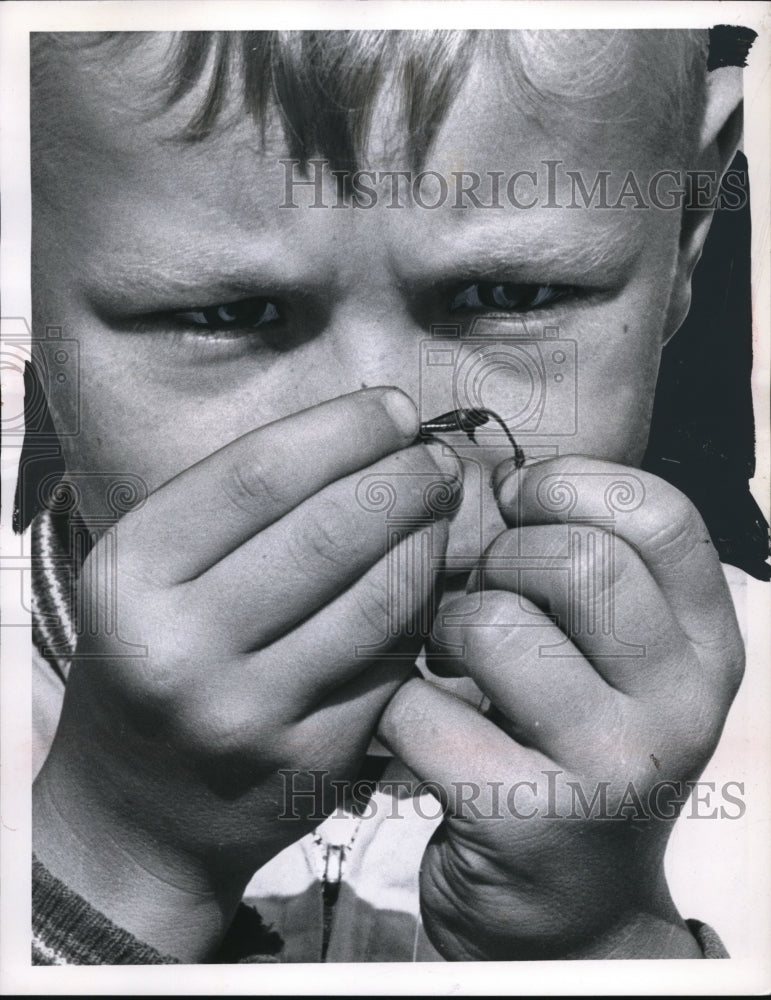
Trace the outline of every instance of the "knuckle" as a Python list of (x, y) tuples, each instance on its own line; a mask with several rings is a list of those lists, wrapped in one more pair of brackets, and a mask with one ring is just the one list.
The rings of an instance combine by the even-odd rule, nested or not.
[(389, 700), (380, 717), (378, 725), (378, 733), (387, 739), (395, 749), (412, 741), (415, 733), (430, 734), (437, 728), (436, 702), (430, 697), (430, 685), (421, 678), (411, 678), (402, 685)]
[(598, 599), (606, 597), (620, 584), (625, 584), (639, 563), (639, 559), (633, 548), (621, 538), (603, 529), (592, 526), (587, 526), (573, 532), (573, 538), (570, 547), (571, 572), (574, 579), (591, 582), (591, 586), (585, 588), (587, 599), (594, 596)]
[(506, 649), (511, 657), (521, 658), (526, 647), (527, 651), (542, 638), (536, 628), (517, 628), (529, 608), (539, 619), (543, 615), (534, 605), (520, 595), (498, 591), (485, 591), (483, 597), (481, 612), (485, 623), (462, 629), (466, 663), (478, 665), (489, 659), (493, 661), (501, 650)]
[(128, 706), (136, 720), (152, 721), (159, 726), (166, 728), (174, 722), (184, 701), (185, 677), (177, 662), (168, 657), (155, 655), (157, 651), (151, 648), (151, 655), (139, 661), (116, 661), (110, 665), (110, 684), (120, 690), (120, 698)]
[[(501, 591), (487, 590), (483, 592), (484, 621), (493, 628), (510, 627), (513, 623), (512, 617), (513, 609), (511, 605), (515, 605), (518, 599), (518, 595)], [(475, 600), (480, 595), (468, 595), (467, 599), (469, 609), (473, 609), (475, 605)], [(483, 636), (484, 630), (476, 627), (468, 630), (474, 635)]]
[(350, 563), (355, 534), (350, 515), (337, 500), (326, 499), (303, 519), (302, 530), (296, 534), (293, 544), (293, 555), (299, 565), (313, 563), (313, 572), (317, 571), (319, 561), (337, 569)]
[(679, 491), (673, 489), (667, 492), (666, 504), (659, 504), (655, 512), (651, 514), (645, 541), (646, 548), (654, 549), (658, 563), (674, 565), (685, 558), (700, 546), (711, 541), (708, 530), (693, 504)]
[(507, 529), (501, 532), (486, 548), (484, 554), (484, 565), (486, 577), (491, 580), (500, 581), (505, 587), (506, 579), (517, 580), (520, 569), (519, 557), (526, 557), (536, 556), (541, 559), (562, 558), (566, 553), (566, 528), (564, 524), (545, 525), (540, 524)]
[(261, 715), (250, 699), (226, 694), (214, 694), (210, 691), (199, 691), (184, 699), (178, 713), (178, 726), (184, 745), (194, 754), (211, 758), (226, 757), (246, 753), (258, 753), (260, 743), (268, 737)]
[(389, 600), (388, 595), (384, 588), (368, 578), (364, 578), (351, 592), (353, 607), (353, 614), (359, 626), (375, 635), (383, 635), (395, 631), (408, 612), (404, 600), (399, 599), (400, 595), (395, 595), (395, 599)]
[(266, 508), (283, 509), (287, 503), (287, 498), (282, 492), (276, 480), (257, 457), (248, 462), (242, 460), (234, 461), (228, 466), (221, 478), (221, 491), (227, 501), (236, 509), (250, 515), (264, 514)]

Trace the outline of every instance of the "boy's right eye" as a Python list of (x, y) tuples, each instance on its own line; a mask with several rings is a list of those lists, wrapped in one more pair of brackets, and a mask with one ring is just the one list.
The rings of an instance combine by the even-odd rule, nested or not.
[(171, 313), (172, 318), (178, 323), (200, 328), (213, 333), (231, 330), (253, 330), (280, 319), (279, 310), (274, 302), (265, 298), (251, 298), (234, 302)]

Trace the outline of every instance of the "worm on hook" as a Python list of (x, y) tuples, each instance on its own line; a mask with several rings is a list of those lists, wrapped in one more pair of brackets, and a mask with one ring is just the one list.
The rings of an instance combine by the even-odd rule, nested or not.
[(497, 422), (503, 430), (514, 451), (516, 468), (521, 468), (526, 460), (523, 450), (517, 443), (502, 418), (491, 409), (471, 408), (453, 410), (421, 423), (420, 428), (421, 436), (428, 437), (447, 432), (460, 431), (466, 433), (470, 440), (476, 444), (474, 436), (477, 428), (491, 421)]

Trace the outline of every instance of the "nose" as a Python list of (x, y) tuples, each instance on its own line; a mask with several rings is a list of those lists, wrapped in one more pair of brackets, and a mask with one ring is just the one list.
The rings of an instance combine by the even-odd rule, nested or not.
[(330, 325), (328, 336), (343, 382), (341, 393), (378, 385), (394, 385), (413, 398), (428, 434), (451, 448), (464, 464), (464, 500), (451, 528), (449, 571), (467, 571), (481, 555), (487, 545), (504, 527), (493, 498), (490, 480), (494, 467), (506, 458), (523, 459), (522, 453), (506, 428), (490, 411), (466, 408), (459, 414), (455, 367), (447, 343), (421, 327), (407, 312), (394, 303), (388, 308), (339, 311)]
[(395, 386), (407, 394), (416, 404), (424, 432), (451, 445), (460, 455), (490, 468), (506, 458), (516, 457), (520, 464), (524, 461), (522, 450), (499, 414), (493, 409), (470, 406), (457, 385), (457, 365), (452, 342), (438, 337), (423, 328), (398, 304), (376, 307), (371, 303), (366, 311), (350, 310), (335, 316), (328, 332), (329, 344), (340, 374), (340, 393), (381, 385)]
[(340, 309), (332, 318), (327, 334), (328, 342), (344, 386), (341, 391), (351, 392), (362, 388), (383, 385), (395, 386), (404, 392), (414, 401), (420, 412), (448, 410), (452, 405), (452, 387), (430, 387), (430, 397), (421, 377), (423, 367), (421, 359), (425, 351), (426, 333), (399, 302), (384, 302), (371, 299), (361, 308)]

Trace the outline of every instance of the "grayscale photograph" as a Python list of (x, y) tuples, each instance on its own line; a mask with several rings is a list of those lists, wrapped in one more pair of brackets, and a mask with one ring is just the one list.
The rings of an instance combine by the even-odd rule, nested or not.
[[(768, 4), (624, 4), (582, 25), (574, 4), (400, 4), (313, 4), (67, 4), (4, 3), (3, 133), (3, 743), (4, 983), (9, 992), (160, 992), (448, 993), (476, 985), (489, 993), (606, 992), (754, 992), (770, 986), (769, 773)], [(154, 978), (167, 965), (188, 966), (186, 979)]]

